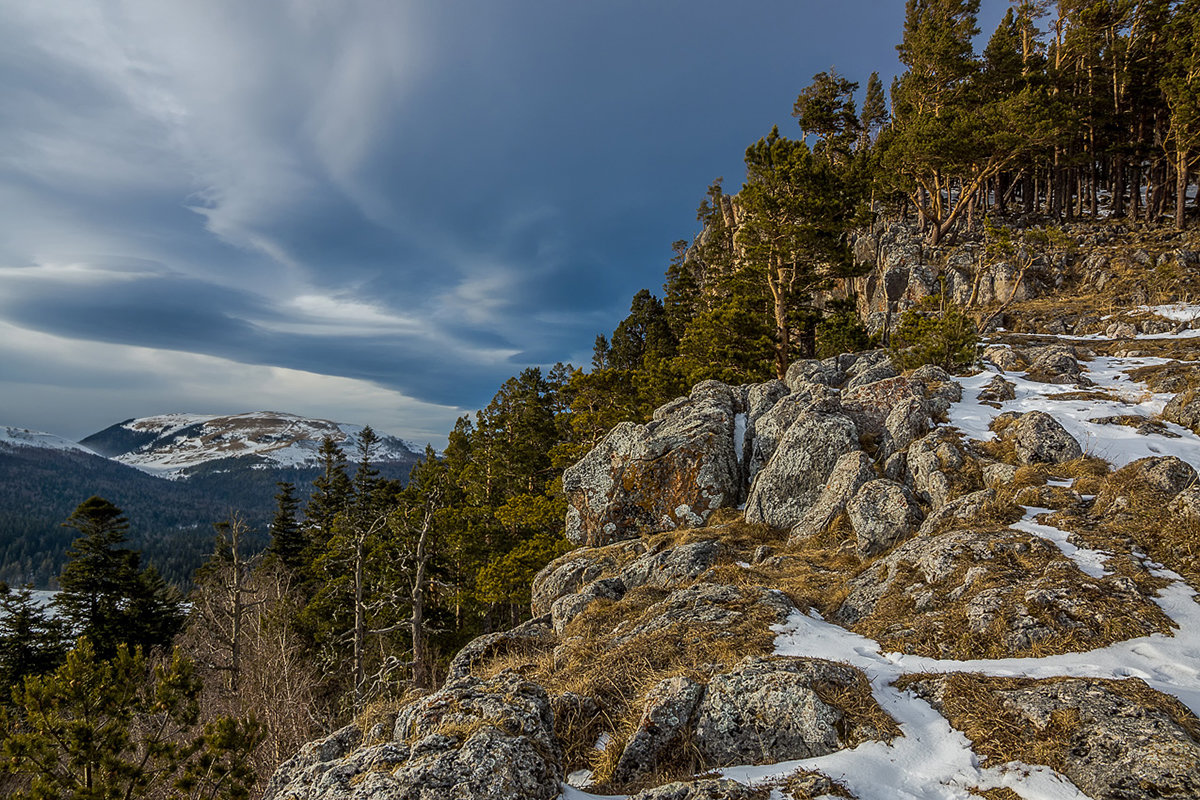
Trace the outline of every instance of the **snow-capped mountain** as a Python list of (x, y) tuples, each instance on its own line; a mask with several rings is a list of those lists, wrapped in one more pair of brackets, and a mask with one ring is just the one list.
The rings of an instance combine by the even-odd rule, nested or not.
[(0, 447), (13, 448), (17, 447), (28, 448), (40, 448), (59, 451), (77, 452), (89, 455), (98, 455), (96, 452), (82, 445), (53, 434), (12, 426), (0, 426)]
[[(218, 462), (227, 467), (231, 461), (257, 469), (301, 469), (318, 467), (320, 442), (327, 436), (332, 437), (353, 462), (364, 426), (307, 418), (291, 414), (264, 411), (222, 416), (183, 414), (168, 414), (124, 421), (86, 438), (81, 443), (112, 459), (154, 475), (177, 478), (190, 476), (200, 469)], [(393, 462), (412, 463), (420, 456), (417, 449), (401, 439), (380, 435), (380, 444), (372, 459), (376, 463)]]

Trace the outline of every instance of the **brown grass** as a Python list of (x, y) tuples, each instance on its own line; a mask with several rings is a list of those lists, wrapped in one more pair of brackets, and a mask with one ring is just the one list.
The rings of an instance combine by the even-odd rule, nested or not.
[(1100, 390), (1081, 390), (1077, 391), (1068, 391), (1045, 395), (1047, 399), (1058, 401), (1093, 401), (1122, 402), (1121, 398), (1110, 393)]
[(1025, 800), (1012, 789), (1005, 787), (984, 789), (977, 787), (972, 787), (969, 791), (974, 796), (980, 797), (986, 800)]
[[(974, 658), (1037, 657), (1082, 651), (1172, 628), (1170, 620), (1155, 604), (1147, 600), (1131, 609), (1128, 597), (1119, 597), (1104, 580), (1092, 580), (1072, 568), (1063, 568), (1068, 562), (1055, 547), (1027, 534), (996, 528), (990, 558), (980, 561), (962, 558), (945, 581), (930, 585), (912, 564), (897, 563), (892, 582), (875, 607), (874, 612), (854, 626), (855, 631), (880, 642), (886, 649), (932, 657), (961, 659)], [(1087, 613), (1077, 620), (1055, 606), (1044, 607), (1026, 602), (1025, 593), (1036, 579), (1044, 589), (1065, 591), (1082, 603)], [(1001, 600), (990, 625), (983, 629), (972, 627), (968, 615), (971, 601), (988, 590)], [(1006, 638), (1019, 614), (1026, 613), (1038, 623), (1045, 637), (1017, 647)], [(956, 597), (951, 593), (966, 582), (967, 572), (978, 568), (970, 588)], [(922, 594), (929, 598), (923, 611), (917, 607)]]
[(855, 796), (842, 784), (819, 772), (807, 770), (801, 770), (774, 783), (770, 788), (780, 788), (785, 795), (793, 800), (816, 800), (816, 798), (829, 796), (854, 800)]
[[(964, 733), (973, 742), (973, 749), (992, 765), (1014, 761), (1045, 765), (1059, 771), (1065, 771), (1067, 756), (1080, 723), (1077, 709), (1063, 708), (1055, 710), (1044, 727), (1031, 731), (1031, 723), (1007, 705), (1001, 694), (1076, 679), (1072, 678), (1039, 679), (994, 677), (971, 673), (953, 673), (944, 675), (920, 674), (904, 676), (895, 684), (901, 689), (914, 688), (919, 694), (936, 694), (939, 710), (953, 726)], [(1196, 739), (1200, 739), (1200, 720), (1175, 698), (1152, 689), (1139, 678), (1121, 679), (1088, 679), (1090, 683), (1098, 684), (1132, 702), (1164, 713)]]

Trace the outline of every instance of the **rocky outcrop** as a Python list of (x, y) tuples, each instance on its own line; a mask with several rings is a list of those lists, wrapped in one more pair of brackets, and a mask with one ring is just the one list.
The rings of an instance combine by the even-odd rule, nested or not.
[(512, 673), (505, 673), (486, 682), (469, 676), (450, 683), (443, 689), (400, 710), (391, 740), (351, 752), (362, 736), (353, 726), (307, 749), (279, 768), (269, 785), (263, 800), (343, 800), (350, 798), (381, 800), (439, 800), (448, 796), (476, 800), (508, 800), (513, 797), (552, 800), (560, 795), (561, 761), (549, 699), (544, 690)]
[(791, 530), (792, 540), (799, 540), (819, 534), (828, 528), (838, 516), (845, 512), (846, 505), (865, 483), (875, 480), (877, 476), (871, 459), (864, 453), (857, 451), (840, 456), (815, 504), (810, 507)]
[(660, 761), (671, 756), (673, 750), (690, 741), (698, 707), (706, 687), (684, 676), (677, 676), (660, 682), (647, 694), (641, 718), (621, 754), (613, 773), (613, 780), (619, 783), (628, 783), (653, 772), (661, 767)]
[(1200, 430), (1200, 388), (1193, 388), (1177, 393), (1165, 406), (1162, 413), (1164, 419), (1194, 431)]
[(863, 556), (872, 556), (883, 552), (906, 538), (918, 528), (924, 516), (911, 492), (906, 487), (886, 479), (877, 479), (864, 484), (847, 504), (847, 513), (856, 536), (858, 553)]
[(563, 473), (563, 487), (568, 500), (567, 537), (574, 543), (596, 546), (649, 533), (702, 525), (712, 511), (723, 506), (736, 505), (741, 487), (739, 455), (734, 448), (735, 417), (738, 413), (733, 392), (723, 384), (711, 381), (697, 385), (688, 397), (670, 403), (657, 410), (652, 421), (644, 425), (620, 424), (583, 459)]

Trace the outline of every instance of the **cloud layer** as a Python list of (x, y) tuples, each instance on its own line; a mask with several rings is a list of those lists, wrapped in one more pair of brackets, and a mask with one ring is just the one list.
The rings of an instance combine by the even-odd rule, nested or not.
[[(39, 426), (77, 437), (156, 402), (146, 413), (185, 409), (236, 412), (263, 405), (264, 382), (277, 382), (289, 410), (375, 424), (355, 396), (421, 416), (390, 428), (405, 435), (446, 428), (460, 410), (483, 405), (501, 380), (528, 365), (586, 358), (594, 333), (612, 329), (636, 288), (659, 285), (672, 240), (693, 234), (693, 210), (709, 180), (723, 172), (736, 187), (744, 146), (787, 117), (794, 94), (812, 74), (833, 64), (854, 77), (895, 69), (892, 47), (903, 11), (894, 0), (825, 3), (607, 2), (422, 3), (369, 0), (218, 0), (196, 3), (154, 0), (0, 1), (0, 316), (4, 423)], [(189, 405), (179, 387), (153, 389), (202, 363), (208, 392)], [(305, 396), (320, 380), (349, 393), (343, 405)], [(83, 351), (98, 361), (90, 370), (79, 362)]]

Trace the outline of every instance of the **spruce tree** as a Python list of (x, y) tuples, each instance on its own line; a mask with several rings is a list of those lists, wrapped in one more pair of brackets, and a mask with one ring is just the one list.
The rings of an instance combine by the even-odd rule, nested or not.
[(121, 510), (103, 498), (93, 496), (79, 505), (64, 524), (81, 534), (68, 551), (68, 561), (58, 581), (61, 590), (53, 601), (58, 613), (76, 636), (87, 636), (102, 658), (111, 657), (119, 645), (141, 646), (147, 649), (167, 647), (180, 628), (184, 617), (181, 598), (152, 567), (142, 571), (139, 553), (121, 546), (126, 540), (128, 522)]
[(294, 573), (301, 572), (307, 564), (306, 555), (308, 548), (308, 540), (298, 518), (300, 502), (295, 493), (295, 486), (289, 482), (280, 481), (276, 484), (280, 491), (274, 496), (278, 507), (270, 525), (270, 541), (267, 552), (284, 567)]

